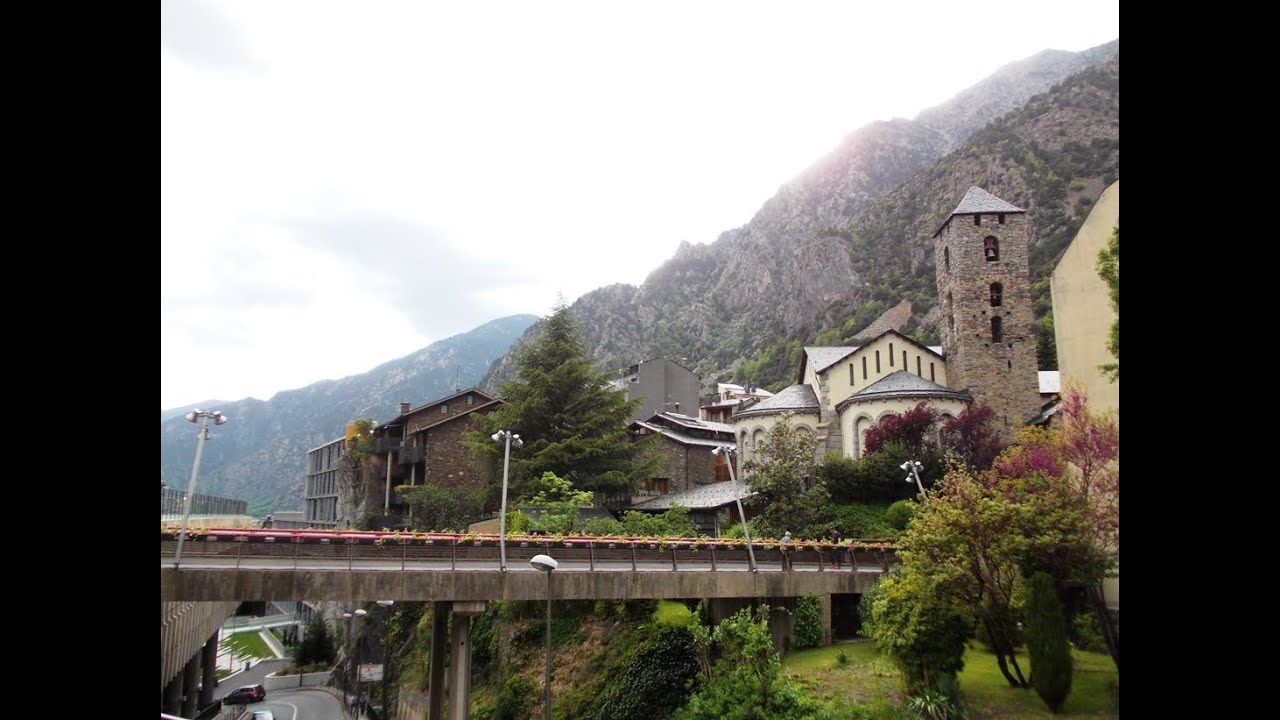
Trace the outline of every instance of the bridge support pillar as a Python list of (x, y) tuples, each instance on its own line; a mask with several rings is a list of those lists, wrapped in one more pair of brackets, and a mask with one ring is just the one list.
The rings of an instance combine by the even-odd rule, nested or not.
[(214, 690), (217, 684), (216, 665), (218, 645), (218, 634), (216, 631), (203, 646), (201, 662), (202, 678), (201, 688), (199, 692), (198, 709), (207, 708), (213, 702)]
[(470, 628), (471, 618), (483, 612), (486, 604), (483, 600), (475, 602), (452, 602), (452, 639), (449, 716), (451, 720), (468, 720), (470, 716), (471, 663), (471, 651)]
[(182, 673), (183, 679), (183, 695), (181, 716), (191, 717), (195, 715), (198, 692), (197, 685), (199, 675), (200, 655), (193, 655), (186, 664)]
[(180, 672), (165, 686), (162, 696), (162, 712), (173, 715), (181, 715), (182, 707), (184, 673)]
[(821, 645), (831, 645), (833, 641), (832, 632), (832, 598), (831, 594), (823, 594), (818, 596), (820, 605), (819, 610), (819, 615), (822, 633), (821, 638)]
[(448, 638), (449, 602), (435, 601), (432, 606), (432, 628), (429, 663), (428, 712), (428, 720), (443, 720), (443, 699), (445, 691), (445, 671), (444, 662), (446, 645)]

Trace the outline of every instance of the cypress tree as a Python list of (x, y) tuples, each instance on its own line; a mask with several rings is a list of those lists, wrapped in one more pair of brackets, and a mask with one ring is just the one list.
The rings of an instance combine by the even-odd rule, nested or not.
[(538, 491), (532, 482), (548, 471), (571, 481), (575, 489), (597, 493), (597, 499), (623, 506), (638, 481), (653, 474), (658, 460), (642, 460), (644, 443), (633, 442), (627, 433), (633, 411), (642, 403), (639, 399), (628, 401), (624, 393), (611, 388), (609, 373), (596, 368), (589, 356), (580, 331), (563, 300), (557, 304), (552, 315), (544, 321), (537, 339), (515, 350), (516, 377), (498, 390), (504, 406), (483, 418), (481, 431), (469, 434), (468, 440), (474, 452), (495, 465), (500, 479), (503, 447), (489, 438), (498, 429), (519, 433), (524, 447), (511, 450), (509, 498), (527, 498)]
[(1053, 713), (1058, 714), (1071, 690), (1072, 676), (1072, 664), (1063, 607), (1054, 587), (1052, 578), (1044, 572), (1037, 572), (1027, 581), (1026, 630), (1025, 634), (1032, 668), (1032, 684), (1037, 693)]

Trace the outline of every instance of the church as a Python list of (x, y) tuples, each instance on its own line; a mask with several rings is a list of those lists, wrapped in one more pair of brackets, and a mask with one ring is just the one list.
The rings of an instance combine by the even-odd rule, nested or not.
[(792, 413), (793, 426), (816, 436), (815, 461), (834, 451), (852, 459), (863, 456), (865, 432), (887, 415), (905, 412), (924, 400), (945, 419), (957, 416), (972, 402), (991, 406), (1005, 438), (1041, 413), (1043, 389), (1054, 393), (1056, 374), (1038, 372), (1029, 259), (1029, 235), (1024, 210), (973, 186), (931, 238), (942, 323), (942, 346), (925, 346), (892, 329), (859, 346), (805, 347), (795, 384), (733, 415), (732, 424), (742, 462), (749, 461), (772, 428), (785, 413)]

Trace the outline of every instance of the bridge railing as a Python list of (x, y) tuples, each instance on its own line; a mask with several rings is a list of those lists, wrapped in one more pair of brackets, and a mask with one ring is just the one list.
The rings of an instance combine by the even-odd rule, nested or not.
[[(398, 561), (401, 568), (458, 570), (485, 569), (499, 558), (498, 535), (484, 534), (341, 531), (236, 528), (189, 530), (183, 558), (218, 557), (240, 560), (259, 558), (292, 559), (295, 568), (345, 559), (351, 569), (368, 562)], [(536, 554), (550, 554), (581, 569), (609, 571), (664, 570), (716, 570), (724, 563), (744, 564), (749, 558), (745, 542), (738, 539), (509, 535), (506, 544), (507, 566), (523, 565)], [(883, 572), (896, 562), (896, 546), (885, 540), (850, 540), (842, 543), (796, 541), (786, 545), (774, 540), (754, 540), (751, 547), (757, 562), (787, 569), (830, 570), (836, 569), (860, 572)], [(177, 527), (162, 526), (161, 558), (174, 555)]]

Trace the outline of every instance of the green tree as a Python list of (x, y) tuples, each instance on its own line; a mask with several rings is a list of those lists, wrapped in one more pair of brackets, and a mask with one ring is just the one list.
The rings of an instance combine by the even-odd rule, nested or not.
[(415, 530), (464, 532), (470, 524), (486, 517), (484, 510), (486, 491), (464, 487), (427, 484), (411, 486), (400, 486), (396, 488), (410, 505), (410, 517)]
[(824, 535), (833, 516), (825, 484), (817, 474), (814, 458), (816, 439), (811, 431), (794, 426), (792, 413), (784, 413), (769, 432), (753, 458), (743, 465), (749, 486), (754, 493), (745, 502), (756, 514), (751, 523), (763, 536), (780, 537), (787, 529), (802, 537), (819, 537)]
[(899, 567), (883, 578), (863, 598), (864, 631), (875, 640), (879, 649), (889, 656), (902, 673), (909, 693), (920, 694), (933, 691), (944, 684), (943, 677), (954, 678), (963, 667), (966, 643), (973, 635), (974, 619), (968, 607), (950, 601), (927, 576), (911, 568)]
[(1109, 302), (1116, 316), (1109, 330), (1107, 349), (1117, 361), (1099, 367), (1114, 382), (1118, 381), (1119, 367), (1119, 247), (1119, 228), (1118, 221), (1106, 244), (1099, 252), (1096, 265), (1098, 273), (1108, 286)]
[(796, 689), (782, 676), (780, 659), (774, 648), (768, 625), (768, 605), (761, 605), (756, 609), (746, 608), (721, 622), (713, 631), (697, 624), (690, 628), (697, 654), (704, 669), (704, 681), (687, 705), (673, 716), (680, 720), (816, 720), (824, 715), (822, 706)]
[(1043, 572), (1037, 572), (1026, 581), (1026, 640), (1032, 671), (1034, 689), (1053, 713), (1058, 714), (1071, 690), (1072, 676), (1072, 663), (1063, 608), (1051, 577)]
[(510, 492), (515, 498), (530, 497), (525, 484), (549, 471), (570, 481), (576, 489), (594, 493), (608, 505), (625, 505), (638, 481), (653, 474), (659, 461), (656, 457), (644, 460), (644, 442), (633, 442), (628, 433), (632, 413), (641, 401), (628, 401), (623, 393), (610, 389), (608, 373), (595, 368), (569, 308), (561, 301), (542, 324), (539, 338), (515, 350), (516, 378), (501, 387), (502, 407), (483, 418), (481, 431), (469, 433), (466, 440), (476, 456), (499, 469), (504, 448), (489, 438), (498, 429), (520, 433), (524, 447), (511, 449)]
[(545, 472), (538, 480), (530, 483), (530, 489), (535, 491), (533, 497), (529, 500), (530, 504), (541, 509), (540, 514), (531, 520), (531, 527), (535, 530), (548, 534), (559, 535), (567, 534), (577, 529), (579, 512), (580, 507), (592, 505), (592, 493), (576, 490), (568, 480), (560, 477), (551, 472)]
[(306, 627), (303, 640), (298, 649), (294, 664), (300, 667), (316, 664), (331, 664), (335, 657), (335, 650), (334, 641), (327, 624), (321, 616), (315, 615)]

